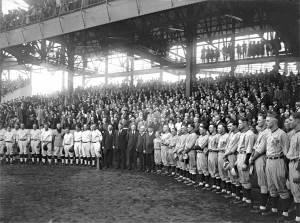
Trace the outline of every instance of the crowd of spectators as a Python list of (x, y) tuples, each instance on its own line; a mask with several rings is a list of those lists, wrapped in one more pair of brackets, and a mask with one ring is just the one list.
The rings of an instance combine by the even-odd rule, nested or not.
[(32, 24), (52, 17), (68, 13), (68, 12), (79, 9), (82, 7), (87, 7), (94, 4), (99, 4), (107, 1), (104, 0), (49, 0), (44, 0), (40, 1), (35, 1), (29, 6), (28, 10), (20, 9), (20, 8), (8, 11), (9, 12), (1, 17), (0, 15), (0, 25), (1, 31), (12, 29), (16, 27), (21, 26)]
[(14, 91), (20, 88), (24, 87), (30, 83), (30, 79), (19, 78), (15, 80), (2, 80), (1, 87), (1, 96), (5, 96), (5, 95)]
[(276, 36), (276, 38), (269, 40), (264, 39), (260, 41), (251, 41), (247, 44), (244, 40), (242, 44), (237, 43), (235, 49), (231, 43), (224, 45), (222, 49), (217, 47), (203, 46), (201, 50), (201, 62), (206, 63), (217, 62), (221, 60), (226, 61), (230, 60), (233, 56), (235, 50), (235, 59), (255, 58), (260, 57), (268, 56), (277, 55), (281, 48), (280, 40)]
[(75, 89), (71, 97), (66, 97), (65, 92), (52, 97), (40, 96), (35, 96), (20, 99), (1, 104), (0, 115), (1, 124), (12, 125), (16, 122), (24, 123), (27, 128), (32, 128), (33, 123), (42, 124), (46, 122), (53, 128), (60, 122), (63, 127), (70, 126), (73, 130), (76, 124), (99, 124), (104, 128), (110, 123), (116, 128), (120, 120), (126, 127), (132, 122), (138, 122), (142, 120), (146, 122), (152, 122), (159, 127), (165, 123), (176, 125), (192, 120), (209, 124), (216, 116), (225, 121), (243, 116), (247, 118), (252, 126), (256, 125), (255, 117), (259, 111), (267, 111), (274, 110), (278, 112), (282, 120), (295, 111), (295, 102), (297, 98), (296, 88), (300, 78), (299, 74), (286, 76), (271, 72), (239, 77), (224, 76), (215, 79), (202, 79), (195, 82), (191, 98), (185, 98), (185, 82), (171, 83), (163, 83), (156, 81), (144, 83), (139, 83), (135, 86), (124, 84), (118, 87), (112, 86), (87, 88), (83, 89)]

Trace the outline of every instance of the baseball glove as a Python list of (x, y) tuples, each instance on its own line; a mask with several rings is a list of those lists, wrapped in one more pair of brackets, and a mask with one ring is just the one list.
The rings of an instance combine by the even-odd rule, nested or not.
[(7, 154), (7, 146), (4, 146), (3, 150), (5, 155), (6, 152)]
[(74, 153), (74, 146), (71, 146), (69, 149), (70, 154), (71, 153)]
[(178, 156), (177, 153), (174, 153), (173, 156), (175, 160), (178, 160)]
[(48, 150), (47, 144), (43, 145), (43, 150), (46, 151)]
[(230, 162), (227, 160), (226, 160), (223, 165), (223, 169), (225, 170), (229, 170), (230, 168)]
[(296, 170), (299, 172), (300, 172), (300, 161), (297, 162)]

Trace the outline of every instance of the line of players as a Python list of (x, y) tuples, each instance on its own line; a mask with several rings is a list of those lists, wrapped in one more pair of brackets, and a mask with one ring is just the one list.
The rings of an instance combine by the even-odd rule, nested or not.
[[(174, 176), (177, 181), (196, 186), (206, 190), (211, 190), (228, 198), (234, 198), (233, 203), (239, 203), (243, 206), (256, 208), (252, 212), (259, 212), (263, 215), (275, 214), (279, 212), (279, 203), (282, 214), (280, 221), (289, 219), (290, 188), (296, 208), (296, 221), (300, 223), (300, 112), (290, 115), (289, 124), (291, 130), (287, 133), (278, 127), (278, 118), (276, 113), (259, 114), (257, 120), (258, 136), (253, 132), (246, 119), (241, 118), (237, 121), (231, 120), (227, 124), (221, 123), (206, 126), (200, 123), (198, 136), (195, 132), (194, 125), (190, 124), (183, 126), (177, 131), (164, 124), (162, 134), (158, 131), (153, 134), (153, 127), (149, 126), (147, 134), (151, 136), (153, 143), (143, 143), (142, 147), (151, 145), (152, 149), (143, 148), (142, 153), (147, 151), (146, 166), (157, 173)], [(101, 149), (102, 133), (92, 124), (90, 131), (87, 125), (83, 125), (83, 131), (77, 126), (73, 135), (68, 128), (63, 133), (58, 123), (57, 130), (49, 130), (47, 123), (42, 130), (38, 130), (35, 124), (28, 134), (22, 123), (19, 130), (18, 126), (13, 132), (8, 126), (7, 131), (1, 130), (0, 135), (0, 148), (1, 160), (5, 157), (7, 162), (14, 162), (14, 145), (18, 143), (20, 162), (27, 162), (29, 152), (31, 152), (32, 162), (39, 162), (40, 157), (39, 153), (41, 149), (42, 164), (54, 160), (56, 164), (60, 156), (62, 164), (73, 163), (73, 157), (76, 164), (95, 165), (96, 158), (103, 156)], [(253, 205), (250, 176), (255, 168), (260, 192), (259, 205)], [(144, 137), (146, 132), (138, 132), (138, 138)], [(122, 134), (122, 130), (117, 130), (116, 134)], [(136, 160), (127, 160), (127, 162), (136, 162)]]
[(83, 132), (78, 125), (72, 134), (68, 126), (64, 131), (58, 123), (55, 130), (50, 130), (48, 124), (44, 124), (42, 130), (38, 129), (35, 123), (32, 130), (27, 130), (24, 128), (24, 124), (20, 124), (20, 129), (17, 123), (13, 129), (8, 125), (6, 132), (1, 126), (0, 135), (0, 162), (4, 160), (8, 163), (14, 163), (17, 159), (16, 155), (19, 155), (19, 163), (27, 163), (31, 156), (31, 163), (38, 163), (42, 162), (44, 164), (54, 162), (56, 165), (60, 160), (62, 164), (73, 164), (75, 158), (75, 164), (78, 164), (95, 166), (97, 158), (102, 157), (101, 148), (102, 134), (96, 127), (96, 125), (92, 125), (89, 130), (87, 125), (83, 125)]
[[(271, 113), (267, 115), (263, 114), (258, 114), (258, 126), (257, 124), (258, 135), (254, 134), (246, 119), (241, 118), (237, 121), (230, 121), (226, 126), (223, 122), (216, 125), (211, 124), (208, 128), (201, 124), (199, 129), (200, 135), (196, 135), (193, 124), (181, 128), (178, 135), (175, 130), (168, 131), (168, 127), (164, 126), (164, 131), (161, 137), (154, 140), (155, 148), (154, 153), (156, 165), (160, 171), (162, 165), (169, 168), (167, 172), (171, 171), (177, 181), (182, 182), (188, 185), (193, 185), (204, 190), (212, 190), (219, 194), (223, 194), (227, 198), (233, 198), (233, 203), (240, 204), (245, 207), (249, 207), (254, 208), (250, 211), (264, 215), (273, 215), (282, 214), (278, 219), (280, 222), (287, 221), (291, 221), (290, 210), (290, 189), (294, 200), (296, 211), (296, 222), (300, 222), (300, 112), (293, 114), (288, 120), (288, 124), (292, 130), (287, 133), (278, 127), (278, 119), (277, 114)], [(250, 177), (253, 173), (254, 167), (256, 172), (258, 184), (260, 188), (260, 198), (258, 205), (253, 203), (251, 188), (252, 188)], [(229, 133), (225, 132), (228, 127)]]

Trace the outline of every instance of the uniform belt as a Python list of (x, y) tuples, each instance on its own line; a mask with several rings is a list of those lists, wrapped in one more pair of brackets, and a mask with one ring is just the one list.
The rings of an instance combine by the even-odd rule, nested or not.
[(38, 141), (38, 139), (30, 139), (33, 141)]
[(80, 141), (73, 141), (76, 142), (82, 142)]
[(51, 143), (51, 141), (41, 141), (44, 143)]
[(11, 141), (4, 141), (7, 143), (14, 143)]
[(210, 150), (209, 152), (213, 152), (217, 153), (219, 151), (214, 150)]
[(94, 143), (98, 143), (100, 141), (95, 141), (97, 142), (91, 142)]
[(19, 141), (26, 141), (26, 139), (19, 139)]
[(63, 144), (66, 145), (72, 145), (70, 144)]
[(276, 160), (277, 159), (281, 159), (285, 156), (281, 155), (279, 156), (272, 156), (274, 157), (270, 156), (267, 156), (267, 159)]
[(217, 152), (224, 153), (226, 152), (224, 150), (220, 150)]
[(293, 158), (295, 159), (290, 159), (290, 162), (295, 162), (299, 161), (299, 158)]
[(239, 151), (238, 154), (246, 154), (246, 151)]
[(0, 139), (0, 141), (5, 141), (2, 139)]
[(203, 153), (203, 150), (196, 150), (197, 153)]
[(81, 142), (84, 143), (91, 143), (89, 142)]

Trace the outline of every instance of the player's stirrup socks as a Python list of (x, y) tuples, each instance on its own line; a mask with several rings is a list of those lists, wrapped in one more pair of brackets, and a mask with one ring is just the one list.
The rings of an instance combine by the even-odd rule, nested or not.
[(73, 165), (73, 157), (70, 157), (70, 165)]
[(286, 199), (280, 199), (281, 204), (282, 214), (284, 217), (288, 217), (289, 215), (288, 211), (289, 207), (289, 200), (288, 198)]
[(63, 156), (61, 156), (61, 163), (64, 164), (65, 164), (65, 157)]
[(84, 159), (84, 165), (87, 165), (87, 157), (82, 158)]
[(87, 164), (90, 165), (91, 165), (91, 157), (87, 157)]
[(20, 154), (19, 157), (20, 157), (19, 160), (20, 158), (20, 163), (23, 163), (23, 154)]
[(68, 162), (69, 158), (65, 156), (65, 164), (68, 165)]
[(47, 156), (48, 163), (51, 164), (52, 157), (51, 156)]
[(80, 164), (79, 163), (79, 159), (80, 158), (76, 157), (75, 158), (76, 165)]
[(28, 154), (24, 154), (24, 159), (26, 164), (28, 159)]
[(35, 154), (32, 154), (31, 157), (32, 163), (35, 163)]
[(45, 165), (46, 160), (46, 156), (42, 156), (42, 161)]
[(296, 216), (295, 220), (296, 222), (300, 222), (300, 203), (295, 203), (296, 209)]
[(91, 165), (91, 166), (95, 166), (95, 157), (91, 157), (92, 162)]
[(236, 197), (239, 199), (241, 199), (241, 194), (242, 186), (238, 185), (237, 187), (236, 185)]
[(54, 156), (54, 163), (57, 164), (58, 160), (57, 161), (57, 156)]
[(10, 162), (12, 165), (13, 161), (13, 155), (10, 155)]
[(260, 209), (261, 210), (265, 210), (267, 205), (268, 198), (268, 194), (266, 193), (261, 193), (260, 196), (261, 194), (260, 198), (261, 196)]
[(80, 164), (83, 165), (84, 163), (84, 158), (82, 156), (80, 159)]

